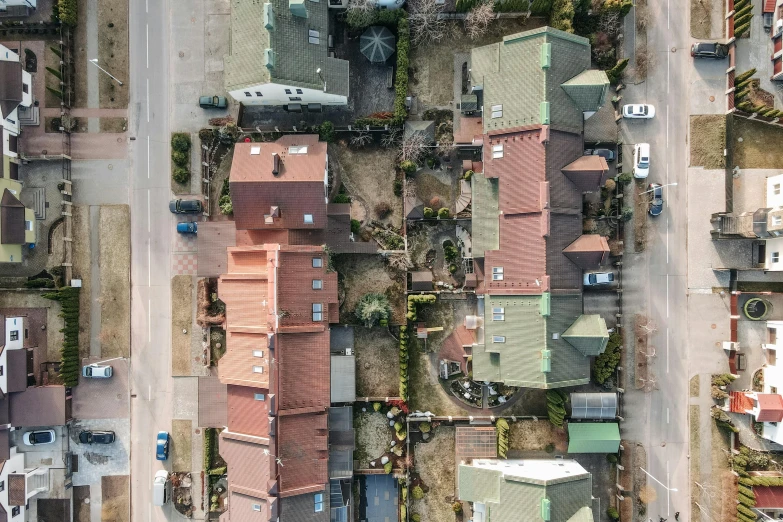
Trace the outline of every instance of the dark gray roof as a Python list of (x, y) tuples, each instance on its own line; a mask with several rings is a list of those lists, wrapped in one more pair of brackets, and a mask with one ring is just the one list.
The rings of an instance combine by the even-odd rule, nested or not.
[(14, 244), (25, 244), (25, 207), (21, 202), (9, 189), (5, 189), (0, 200), (0, 243), (9, 245)]
[(423, 134), (429, 142), (435, 142), (435, 122), (427, 120), (425, 121), (406, 121), (404, 127), (404, 137), (409, 137), (416, 134)]
[(24, 392), (10, 394), (10, 423), (15, 427), (59, 426), (65, 424), (69, 419), (69, 410), (66, 405), (65, 387), (57, 385), (44, 386), (27, 388)]
[(415, 271), (411, 272), (411, 291), (425, 291), (433, 289), (433, 277), (432, 272), (424, 270), (422, 271)]
[(372, 26), (367, 28), (360, 38), (360, 49), (363, 55), (372, 63), (384, 63), (396, 50), (394, 36), (388, 28), (381, 26)]
[[(280, 519), (286, 522), (329, 522), (330, 518), (330, 492), (327, 484), (324, 490), (316, 493), (310, 493), (288, 497), (284, 497), (280, 498)], [(315, 494), (323, 494), (324, 509), (320, 512), (315, 512), (314, 505)]]
[(6, 117), (21, 103), (23, 94), (22, 89), (22, 64), (18, 61), (0, 61), (0, 109), (4, 118)]
[(27, 372), (28, 353), (32, 354), (24, 349), (7, 350), (7, 381), (8, 393), (25, 391), (27, 387)]
[(331, 403), (338, 403), (353, 402), (356, 398), (356, 381), (355, 377), (356, 371), (355, 367), (356, 363), (354, 356), (346, 356), (338, 355), (336, 356), (331, 356)]
[(568, 214), (552, 213), (550, 217), (550, 233), (546, 241), (547, 254), (546, 259), (546, 272), (550, 277), (550, 288), (557, 289), (580, 290), (582, 286), (582, 270), (562, 252), (582, 234), (582, 220), (580, 214)]

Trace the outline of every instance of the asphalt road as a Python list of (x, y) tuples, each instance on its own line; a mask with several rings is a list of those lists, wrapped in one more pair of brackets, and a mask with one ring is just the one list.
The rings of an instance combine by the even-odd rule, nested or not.
[(160, 430), (170, 431), (172, 412), (170, 271), (170, 245), (174, 220), (168, 210), (170, 195), (169, 116), (169, 2), (157, 0), (130, 2), (130, 67), (131, 87), (130, 134), (136, 137), (130, 146), (131, 262), (131, 349), (131, 508), (133, 521), (168, 520), (172, 510), (171, 504), (162, 508), (151, 505), (152, 478), (157, 470), (170, 467), (169, 463), (155, 460), (155, 435)]

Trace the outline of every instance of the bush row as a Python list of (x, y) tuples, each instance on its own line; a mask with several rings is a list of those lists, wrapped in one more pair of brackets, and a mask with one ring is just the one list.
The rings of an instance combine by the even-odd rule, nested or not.
[(610, 335), (605, 351), (594, 360), (593, 367), (593, 377), (596, 383), (602, 384), (612, 376), (620, 362), (622, 350), (622, 337), (617, 331)]
[(64, 335), (63, 346), (61, 350), (61, 364), (59, 372), (65, 386), (72, 387), (77, 386), (80, 373), (79, 342), (78, 338), (79, 332), (79, 294), (80, 288), (69, 287), (63, 287), (56, 291), (43, 294), (43, 297), (60, 302), (61, 306), (60, 316), (64, 321), (64, 327), (60, 330)]
[(407, 344), (408, 340), (407, 326), (400, 326), (399, 356), (400, 371), (399, 394), (402, 400), (407, 401), (408, 399), (408, 375), (409, 377), (408, 367), (409, 357)]
[(496, 421), (497, 443), (497, 453), (500, 458), (507, 458), (508, 445), (509, 433), (509, 427), (508, 423), (505, 419), (501, 418)]
[(433, 294), (426, 294), (424, 295), (409, 295), (407, 301), (408, 303), (407, 308), (407, 312), (406, 316), (408, 321), (415, 322), (417, 319), (417, 308), (418, 304), (428, 304), (432, 303), (436, 301), (436, 296)]
[(67, 25), (72, 26), (77, 25), (78, 19), (78, 11), (77, 0), (59, 0), (57, 3), (57, 13), (61, 22)]
[(190, 171), (189, 166), (190, 158), (191, 138), (189, 134), (185, 133), (172, 133), (171, 142), (172, 151), (171, 156), (173, 162), (175, 166), (172, 171), (172, 177), (177, 183), (185, 185), (190, 181)]
[(611, 84), (615, 85), (619, 82), (622, 77), (623, 72), (628, 65), (629, 59), (625, 57), (625, 59), (618, 61), (616, 65), (610, 69), (606, 71), (607, 76)]
[(547, 406), (549, 421), (555, 426), (559, 428), (563, 428), (566, 412), (565, 405), (568, 400), (567, 394), (563, 391), (559, 389), (552, 389), (546, 391)]

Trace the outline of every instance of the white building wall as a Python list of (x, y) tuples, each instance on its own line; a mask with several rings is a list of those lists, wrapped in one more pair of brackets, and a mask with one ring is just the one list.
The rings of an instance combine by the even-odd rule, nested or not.
[[(5, 350), (14, 349), (23, 349), (24, 337), (25, 321), (23, 317), (8, 317), (5, 321)], [(12, 333), (16, 331), (15, 339), (12, 339)]]
[[(247, 106), (276, 106), (297, 103), (303, 104), (312, 103), (320, 103), (324, 105), (347, 105), (347, 97), (326, 93), (320, 90), (289, 86), (275, 83), (267, 83), (229, 92), (231, 97)], [(290, 94), (285, 91), (290, 90)]]
[(26, 516), (25, 511), (25, 506), (19, 506), (21, 512), (16, 516), (12, 516), (13, 508), (9, 504), (9, 489), (8, 474), (25, 474), (24, 463), (24, 453), (18, 453), (16, 447), (10, 448), (10, 458), (5, 461), (0, 475), (0, 479), (3, 483), (4, 488), (0, 492), (0, 503), (7, 513), (7, 518), (9, 522), (20, 522), (25, 521)]
[(765, 269), (769, 271), (783, 271), (783, 238), (771, 238), (766, 240), (765, 265)]
[(767, 178), (767, 182), (766, 207), (783, 207), (783, 174), (775, 176), (771, 176)]

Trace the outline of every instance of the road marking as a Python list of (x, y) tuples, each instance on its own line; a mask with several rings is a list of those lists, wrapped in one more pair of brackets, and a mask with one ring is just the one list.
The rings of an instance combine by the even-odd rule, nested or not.
[[(669, 233), (668, 235), (669, 227), (669, 220), (667, 216), (666, 232), (667, 230), (666, 237), (666, 259), (667, 265), (669, 262)], [(667, 285), (668, 283), (668, 273), (667, 275)]]
[(146, 25), (146, 65), (148, 69), (149, 67), (149, 27), (147, 23)]
[(145, 0), (145, 12), (149, 13), (148, 12), (148, 10), (149, 0)]
[(668, 150), (669, 144), (669, 118), (668, 105), (667, 103), (666, 110), (666, 147)]
[[(666, 277), (666, 314), (667, 320), (669, 317), (669, 274), (667, 274)], [(668, 236), (667, 239), (668, 241)]]
[(148, 342), (152, 343), (151, 342), (151, 299), (148, 299)]
[(146, 89), (147, 109), (147, 122), (151, 121), (150, 120), (150, 106), (149, 85), (149, 80), (147, 77), (146, 82)]
[(667, 424), (671, 423), (670, 422), (670, 415), (669, 417), (670, 411), (668, 407), (666, 410), (666, 416)]
[(666, 333), (666, 372), (668, 375), (669, 371), (669, 329), (667, 326)]
[(667, 94), (669, 93), (670, 83), (670, 71), (669, 67), (670, 63), (670, 59), (671, 53), (667, 53)]
[(151, 200), (150, 202), (151, 194), (149, 188), (147, 192), (148, 198), (147, 197), (148, 209), (148, 235), (151, 231)]
[(666, 487), (667, 495), (667, 516), (671, 515), (670, 514), (670, 496), (671, 488), (669, 468), (669, 462), (667, 459), (666, 464), (666, 478), (667, 476), (666, 482), (668, 486)]
[(667, 0), (667, 30), (670, 26), (670, 0)]
[[(151, 385), (149, 385), (148, 390), (148, 401), (151, 401)], [(667, 410), (667, 415), (668, 413), (668, 408)]]
[(149, 158), (151, 157), (150, 150), (150, 144), (151, 142), (149, 134), (147, 138), (148, 144), (148, 159), (147, 163), (148, 169), (148, 179), (150, 179), (151, 172), (150, 163), (151, 159)]

